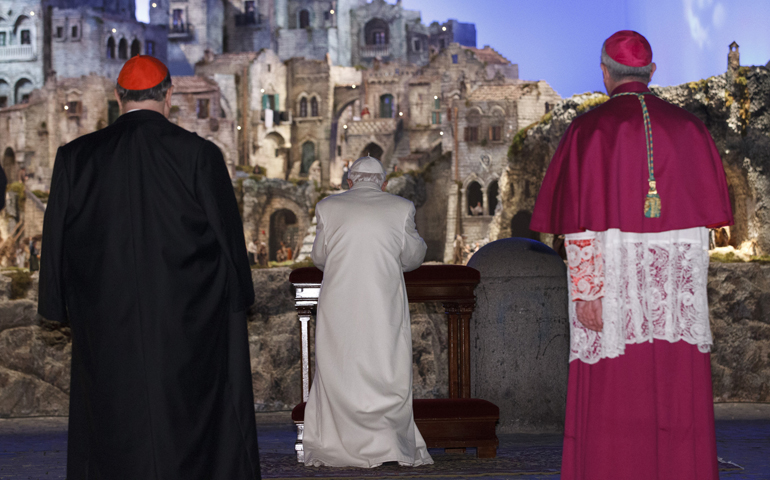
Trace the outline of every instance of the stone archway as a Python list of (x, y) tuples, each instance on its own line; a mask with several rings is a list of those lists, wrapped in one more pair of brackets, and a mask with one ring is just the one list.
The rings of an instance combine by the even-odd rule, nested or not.
[(259, 242), (265, 242), (268, 246), (269, 260), (275, 260), (275, 254), (280, 246), (282, 240), (287, 247), (292, 249), (293, 258), (297, 258), (310, 225), (310, 217), (305, 207), (301, 206), (297, 200), (273, 192), (272, 196), (264, 207), (256, 211), (246, 212), (246, 204), (244, 204), (244, 230)]
[(29, 102), (29, 98), (31, 93), (34, 89), (34, 85), (31, 80), (26, 78), (22, 78), (16, 82), (15, 89), (15, 100), (14, 100), (16, 104), (27, 103)]
[(2, 162), (2, 167), (5, 172), (6, 176), (8, 180), (8, 184), (12, 183), (16, 181), (17, 173), (15, 154), (12, 148), (8, 147), (5, 151), (3, 155)]
[(358, 157), (370, 156), (379, 160), (382, 161), (382, 157), (384, 152), (380, 146), (373, 142), (371, 142), (365, 146), (361, 153)]
[[(466, 215), (483, 215), (483, 192), (480, 183), (474, 180), (469, 183), (466, 188)], [(477, 207), (478, 204), (482, 207), (481, 213), (475, 213), (472, 209)]]
[(284, 208), (274, 211), (270, 216), (270, 230), (268, 246), (269, 246), (269, 259), (276, 262), (276, 255), (282, 244), (292, 249), (292, 253), (296, 253), (296, 246), (305, 232), (299, 232), (299, 224), (297, 216), (289, 209)]
[(734, 225), (729, 228), (729, 244), (738, 249), (743, 241), (749, 240), (749, 221), (754, 212), (754, 203), (749, 187), (748, 181), (744, 172), (739, 168), (730, 164), (726, 164), (725, 171), (729, 196), (734, 218)]
[(521, 210), (515, 214), (511, 221), (511, 237), (525, 238), (540, 241), (540, 234), (529, 229), (532, 216), (531, 212), (525, 210)]

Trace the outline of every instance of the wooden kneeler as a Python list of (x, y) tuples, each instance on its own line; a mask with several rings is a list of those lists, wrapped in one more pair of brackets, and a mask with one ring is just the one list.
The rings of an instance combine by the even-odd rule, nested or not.
[[(443, 304), (448, 322), (449, 399), (414, 399), (413, 406), (415, 422), (429, 448), (442, 448), (455, 451), (476, 447), (478, 458), (494, 458), (499, 444), (494, 428), (499, 418), (499, 408), (489, 401), (470, 398), (470, 319), (475, 306), (474, 290), (480, 279), (479, 271), (469, 267), (452, 265), (427, 265), (404, 274), (409, 302), (413, 303), (439, 301)], [(301, 331), (302, 373), (303, 401), (292, 410), (292, 419), (297, 426), (298, 437), (295, 446), (298, 462), (304, 462), (303, 440), (305, 403), (308, 397), (311, 380), (309, 358), (309, 344), (308, 323), (317, 304), (323, 273), (315, 267), (295, 269), (289, 278), (296, 290), (295, 306), (298, 311)]]

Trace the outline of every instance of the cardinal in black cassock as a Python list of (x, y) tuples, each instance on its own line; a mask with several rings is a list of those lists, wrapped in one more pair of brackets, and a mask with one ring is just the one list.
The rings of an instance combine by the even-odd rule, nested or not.
[(171, 78), (166, 67), (153, 57), (137, 56), (126, 62), (120, 74), (116, 91), (123, 114), (109, 127), (80, 138), (58, 149), (49, 200), (45, 215), (40, 280), (39, 313), (47, 319), (70, 323), (73, 338), (67, 476), (68, 480), (235, 480), (260, 478), (245, 310), (253, 303), (254, 293), (238, 206), (222, 154), (215, 145), (169, 122)]

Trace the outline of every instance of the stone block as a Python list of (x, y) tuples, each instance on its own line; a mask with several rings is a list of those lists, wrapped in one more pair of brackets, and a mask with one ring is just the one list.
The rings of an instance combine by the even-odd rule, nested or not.
[(485, 245), (471, 259), (467, 265), (481, 271), (481, 281), (476, 290), (477, 305), (471, 320), (471, 397), (489, 400), (500, 407), (500, 420), (497, 433), (559, 431), (563, 426), (567, 387), (569, 339), (566, 268), (561, 258), (551, 249), (540, 242), (519, 238), (507, 238)]

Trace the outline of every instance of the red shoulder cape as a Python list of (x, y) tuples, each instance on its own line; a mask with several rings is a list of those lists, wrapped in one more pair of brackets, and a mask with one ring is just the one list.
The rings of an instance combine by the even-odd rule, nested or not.
[[(557, 234), (575, 233), (587, 230), (600, 231), (616, 228), (627, 232), (650, 233), (704, 226), (713, 227), (733, 224), (733, 217), (723, 165), (715, 144), (704, 124), (692, 114), (652, 95), (644, 96), (650, 114), (653, 142), (654, 173), (661, 202), (661, 217), (645, 218), (643, 209), (648, 187), (647, 154), (642, 109), (636, 96), (628, 95), (611, 99), (604, 104), (576, 118), (565, 133), (551, 162), (537, 197), (530, 228), (534, 231)], [(634, 82), (619, 86), (613, 93), (649, 91), (644, 84)]]

